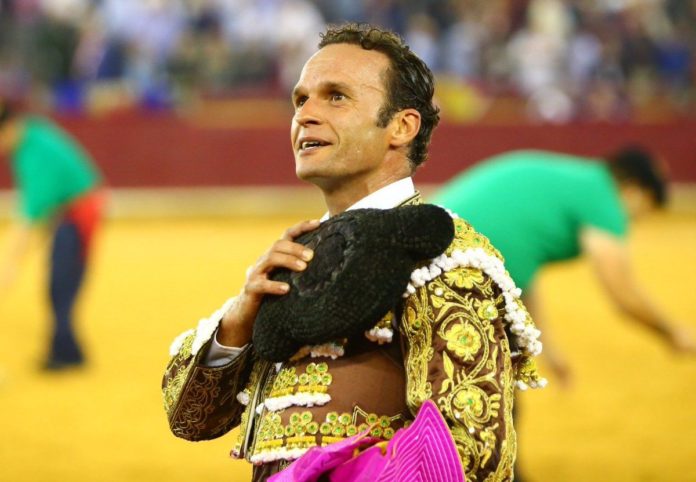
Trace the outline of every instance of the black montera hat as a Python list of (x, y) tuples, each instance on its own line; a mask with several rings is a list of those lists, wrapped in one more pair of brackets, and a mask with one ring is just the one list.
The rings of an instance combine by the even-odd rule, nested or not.
[(305, 271), (298, 272), (282, 269), (274, 271), (270, 277), (274, 280), (287, 282), (290, 286), (288, 294), (281, 296), (265, 296), (254, 325), (253, 340), (255, 349), (262, 358), (276, 362), (287, 360), (303, 346), (320, 344), (344, 338), (351, 338), (371, 328), (391, 309), (397, 304), (410, 278), (410, 274), (419, 262), (442, 254), (452, 241), (455, 229), (450, 215), (436, 205), (403, 206), (388, 210), (362, 209), (347, 211), (324, 222), (316, 229), (294, 240), (313, 249), (315, 254)]

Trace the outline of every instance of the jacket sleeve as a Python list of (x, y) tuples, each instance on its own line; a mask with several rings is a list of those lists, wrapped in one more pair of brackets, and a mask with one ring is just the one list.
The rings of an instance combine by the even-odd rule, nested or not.
[(505, 298), (500, 288), (482, 269), (455, 266), (418, 287), (406, 300), (401, 320), (407, 381), (407, 401), (410, 410), (415, 413), (426, 398), (434, 401), (449, 424), (468, 481), (492, 482), (512, 480), (512, 471), (516, 450), (516, 440), (512, 417), (514, 374), (510, 347), (505, 329)]
[(237, 395), (246, 385), (254, 360), (253, 350), (249, 345), (236, 358), (226, 365), (218, 367), (209, 367), (201, 364), (212, 341), (208, 340), (197, 350), (192, 350), (196, 336), (195, 330), (191, 330), (175, 341), (176, 348), (166, 370), (162, 383), (164, 403), (171, 431), (178, 437), (193, 441), (212, 439), (223, 435), (239, 424), (242, 413), (246, 407), (237, 399)]

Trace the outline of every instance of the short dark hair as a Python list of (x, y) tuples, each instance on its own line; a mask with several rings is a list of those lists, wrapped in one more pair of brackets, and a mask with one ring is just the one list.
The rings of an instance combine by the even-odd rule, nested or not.
[(426, 160), (428, 147), (432, 133), (439, 121), (439, 108), (432, 103), (434, 92), (434, 80), (432, 72), (427, 66), (408, 46), (403, 39), (396, 33), (367, 24), (347, 23), (339, 25), (332, 25), (321, 35), (320, 48), (333, 44), (350, 44), (357, 45), (366, 50), (374, 50), (384, 54), (391, 60), (385, 79), (386, 96), (385, 103), (380, 110), (377, 121), (378, 127), (385, 127), (398, 111), (408, 108), (415, 108), (421, 114), (421, 125), (418, 133), (409, 146), (408, 158), (413, 171)]
[(665, 175), (658, 162), (650, 153), (641, 147), (637, 146), (629, 146), (619, 150), (607, 157), (608, 164), (611, 172), (615, 180), (619, 183), (635, 183), (650, 193), (658, 206), (662, 207), (666, 204), (668, 196), (667, 191), (667, 183)]

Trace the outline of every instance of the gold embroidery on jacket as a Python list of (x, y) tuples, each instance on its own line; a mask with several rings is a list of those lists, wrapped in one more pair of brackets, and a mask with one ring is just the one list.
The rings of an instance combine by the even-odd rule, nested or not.
[(329, 412), (321, 423), (314, 420), (314, 415), (310, 410), (291, 413), (286, 424), (282, 422), (281, 412), (266, 412), (262, 417), (257, 435), (258, 439), (254, 449), (253, 457), (262, 457), (266, 454), (284, 449), (288, 451), (299, 450), (305, 450), (318, 445), (327, 445), (344, 439), (369, 429), (371, 436), (389, 440), (394, 436), (397, 427), (401, 425), (402, 418), (401, 414), (394, 416), (378, 415), (374, 413), (369, 413), (356, 406), (352, 413)]
[[(427, 397), (435, 400), (449, 424), (463, 463), (468, 480), (479, 482), (496, 482), (510, 480), (516, 445), (511, 413), (514, 384), (508, 346), (499, 317), (506, 312), (499, 290), (482, 271), (472, 268), (458, 268), (446, 273), (419, 289), (404, 302), (400, 327), (406, 338), (405, 364), (407, 379), (407, 404), (414, 414)], [(321, 423), (307, 420), (305, 413), (291, 414), (288, 423), (282, 424), (283, 411), (256, 415), (256, 408), (273, 390), (287, 388), (273, 385), (277, 374), (268, 362), (253, 361), (252, 371), (247, 387), (251, 400), (241, 418), (241, 426), (235, 450), (248, 452), (246, 456), (287, 447), (293, 449), (308, 447), (313, 443), (332, 443), (370, 426), (383, 431), (372, 434), (386, 439), (391, 438), (395, 427), (408, 425), (399, 417), (382, 417), (355, 409), (352, 414), (334, 413)], [(205, 420), (213, 399), (225, 399), (227, 395), (218, 391), (228, 385), (218, 378), (223, 371), (198, 369), (190, 356), (191, 336), (171, 363), (174, 375), (165, 388), (165, 406), (169, 412), (176, 411), (177, 425), (173, 430), (197, 433), (204, 429), (209, 436), (212, 427), (184, 426), (185, 420)], [(490, 254), (501, 257), (487, 240), (458, 218), (455, 222), (456, 238), (445, 254), (451, 254), (453, 250), (480, 247)], [(217, 419), (212, 433), (221, 433), (229, 427), (231, 419)], [(175, 406), (182, 389), (186, 390), (186, 405)], [(282, 435), (275, 424), (279, 421), (274, 416), (281, 417)], [(306, 372), (308, 385), (314, 384), (310, 374)], [(237, 389), (230, 396), (236, 396)]]
[(458, 249), (464, 251), (473, 248), (482, 248), (487, 254), (492, 255), (504, 261), (504, 259), (500, 253), (490, 242), (487, 237), (475, 231), (467, 222), (460, 218), (453, 219), (455, 230), (455, 238), (449, 247), (446, 251), (446, 255), (451, 255), (453, 251)]
[(176, 409), (179, 413), (176, 418), (177, 422), (171, 429), (176, 434), (185, 434), (190, 437), (199, 438), (202, 434), (207, 438), (214, 438), (228, 431), (233, 417), (232, 412), (216, 420), (216, 425), (211, 425), (208, 416), (216, 409), (216, 402), (222, 400), (220, 396), (224, 386), (222, 379), (225, 374), (224, 370), (200, 370), (198, 376), (188, 378), (187, 397), (181, 401)]
[(326, 362), (312, 363), (307, 365), (304, 372), (298, 375), (294, 366), (283, 368), (276, 376), (273, 382), (270, 394), (270, 398), (275, 398), (299, 393), (314, 394), (321, 394), (328, 393), (328, 388), (332, 382), (332, 376), (328, 371), (328, 366)]
[[(499, 316), (504, 312), (504, 299), (490, 278), (477, 268), (456, 268), (433, 280), (407, 299), (404, 308), (401, 328), (408, 341), (405, 362), (407, 373), (407, 403), (414, 413), (426, 398), (433, 398), (448, 421), (468, 480), (480, 482), (494, 482), (510, 480), (516, 445), (511, 413), (514, 382), (509, 348)], [(455, 220), (455, 239), (447, 252), (479, 247), (496, 256), (500, 256), (484, 236), (478, 234), (462, 220)], [(434, 387), (428, 380), (430, 370), (439, 367), (444, 373)]]
[(258, 391), (262, 373), (268, 368), (268, 363), (257, 360), (254, 364), (247, 384), (244, 390), (250, 394), (250, 401), (245, 408), (241, 416), (239, 431), (237, 437), (232, 453), (237, 457), (246, 457), (249, 448), (247, 445), (247, 439), (250, 435), (249, 432), (252, 428), (256, 407), (255, 398)]
[(167, 383), (163, 389), (163, 395), (164, 407), (168, 417), (171, 417), (177, 401), (193, 367), (194, 363), (187, 363), (188, 359), (191, 355), (191, 349), (193, 341), (195, 337), (195, 333), (191, 333), (184, 341), (179, 353), (170, 361), (170, 365), (167, 369), (168, 372), (173, 368), (177, 368), (176, 375)]

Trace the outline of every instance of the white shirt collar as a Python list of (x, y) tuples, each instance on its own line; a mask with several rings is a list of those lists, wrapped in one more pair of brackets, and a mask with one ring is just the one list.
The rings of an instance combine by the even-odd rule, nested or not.
[[(407, 177), (390, 184), (372, 193), (361, 199), (346, 210), (369, 208), (384, 209), (394, 208), (399, 205), (414, 195), (416, 191), (411, 177)], [(321, 219), (322, 222), (329, 218), (328, 211)]]

